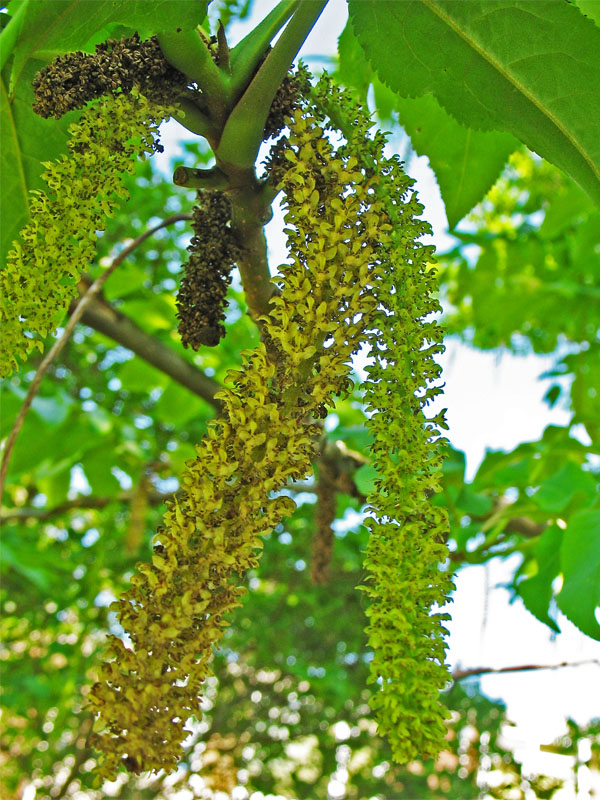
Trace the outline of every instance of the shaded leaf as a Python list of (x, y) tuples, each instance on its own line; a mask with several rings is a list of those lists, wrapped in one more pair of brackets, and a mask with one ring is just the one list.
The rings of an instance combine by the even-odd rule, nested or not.
[(600, 510), (589, 510), (579, 512), (572, 517), (564, 533), (561, 551), (561, 560), (564, 583), (557, 600), (560, 609), (581, 631), (593, 638), (600, 640), (600, 626), (595, 616), (596, 609), (600, 603)]
[(410, 137), (413, 148), (420, 155), (426, 155), (436, 176), (445, 205), (449, 227), (453, 228), (484, 196), (500, 175), (509, 155), (520, 145), (511, 134), (492, 131), (478, 131), (460, 124), (440, 106), (432, 94), (413, 99), (396, 97), (395, 104), (399, 121)]
[(380, 78), (403, 97), (416, 97), (432, 92), (443, 107), (463, 124), (477, 129), (508, 131), (537, 153), (558, 166), (577, 180), (596, 202), (600, 202), (600, 118), (589, 111), (600, 107), (600, 30), (573, 6), (548, 0), (490, 0), (459, 3), (448, 0), (417, 0), (381, 3), (376, 0), (349, 0), (350, 15), (355, 33)]
[(591, 502), (597, 497), (597, 482), (590, 473), (584, 471), (572, 461), (568, 461), (561, 469), (542, 483), (539, 489), (533, 496), (534, 503), (544, 511), (554, 513), (563, 511), (574, 498), (581, 506)]
[(552, 588), (552, 583), (560, 571), (560, 562), (559, 555), (563, 532), (556, 524), (547, 528), (540, 537), (536, 549), (536, 557), (538, 564), (538, 573), (532, 577), (521, 581), (517, 587), (517, 593), (521, 597), (526, 608), (539, 620), (556, 632), (560, 632), (560, 628), (548, 612), (553, 593)]

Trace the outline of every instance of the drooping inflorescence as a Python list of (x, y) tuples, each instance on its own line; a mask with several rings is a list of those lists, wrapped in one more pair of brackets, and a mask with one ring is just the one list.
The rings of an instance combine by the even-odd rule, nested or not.
[(23, 228), (8, 255), (6, 265), (0, 274), (0, 319), (3, 330), (3, 354), (0, 361), (0, 376), (9, 375), (17, 365), (17, 356), (24, 361), (35, 346), (42, 350), (42, 338), (57, 328), (70, 301), (77, 293), (76, 285), (80, 275), (94, 257), (97, 232), (105, 228), (106, 220), (127, 196), (122, 179), (123, 173), (133, 173), (136, 157), (158, 151), (158, 124), (169, 115), (169, 110), (151, 106), (143, 96), (132, 94), (105, 97), (85, 109), (79, 121), (70, 125), (69, 153), (43, 165), (45, 170), (42, 176), (47, 185), (47, 192), (31, 191), (30, 222)]
[[(154, 541), (152, 564), (140, 563), (130, 589), (115, 605), (132, 647), (112, 636), (106, 660), (90, 696), (91, 708), (99, 715), (95, 745), (103, 753), (102, 777), (113, 777), (120, 763), (133, 771), (172, 769), (181, 755), (187, 717), (199, 716), (203, 680), (209, 675), (212, 649), (222, 638), (229, 614), (245, 592), (238, 579), (257, 564), (264, 538), (295, 505), (282, 491), (287, 483), (310, 475), (320, 433), (314, 419), (351, 387), (350, 360), (364, 342), (370, 343), (374, 360), (366, 390), (375, 441), (373, 456), (381, 475), (372, 497), (371, 541), (366, 561), (370, 645), (376, 650), (371, 672), (381, 732), (388, 735), (397, 759), (433, 753), (442, 743), (444, 711), (437, 696), (445, 681), (442, 615), (431, 613), (432, 604), (443, 605), (452, 582), (437, 569), (445, 557), (445, 518), (428, 503), (439, 461), (437, 420), (427, 422), (422, 409), (437, 391), (428, 384), (440, 374), (432, 356), (440, 350), (438, 327), (425, 318), (438, 307), (432, 297), (431, 249), (417, 241), (429, 227), (417, 218), (422, 210), (398, 161), (383, 156), (384, 136), (369, 137), (370, 120), (323, 79), (313, 94), (314, 101), (287, 121), (291, 132), (278, 143), (268, 166), (283, 193), (290, 262), (281, 266), (268, 316), (262, 319), (264, 342), (243, 354), (242, 368), (229, 374), (228, 387), (220, 394), (224, 414), (213, 422), (181, 480), (182, 491), (171, 503)], [(322, 123), (332, 109), (353, 121), (345, 129), (347, 142), (336, 150)]]
[(448, 685), (449, 675), (444, 661), (447, 614), (440, 611), (453, 587), (451, 574), (439, 568), (448, 557), (446, 544), (448, 525), (445, 511), (431, 503), (431, 496), (439, 490), (442, 438), (439, 430), (446, 428), (443, 411), (430, 420), (423, 410), (443, 390), (434, 384), (442, 370), (433, 357), (443, 351), (442, 332), (432, 315), (441, 310), (435, 295), (435, 274), (431, 266), (433, 247), (421, 244), (420, 238), (431, 231), (428, 224), (418, 218), (423, 211), (397, 156), (384, 157), (385, 137), (379, 132), (369, 138), (370, 118), (324, 75), (312, 93), (318, 107), (336, 121), (347, 140), (341, 152), (355, 154), (366, 173), (374, 175), (373, 192), (383, 204), (382, 223), (367, 233), (377, 243), (378, 263), (369, 276), (375, 308), (366, 337), (372, 360), (364, 386), (368, 417), (367, 424), (373, 434), (372, 461), (379, 474), (368, 502), (371, 514), (365, 523), (370, 533), (364, 565), (369, 574), (362, 589), (369, 597), (367, 634), (375, 655), (370, 665), (370, 680), (375, 684), (371, 704), (377, 715), (380, 734), (386, 736), (398, 761), (435, 756), (443, 745), (446, 713), (439, 694)]
[(222, 637), (229, 613), (244, 592), (238, 577), (256, 564), (263, 539), (295, 504), (281, 492), (287, 482), (308, 476), (320, 431), (312, 418), (351, 387), (349, 358), (358, 350), (374, 304), (366, 280), (377, 251), (367, 232), (377, 227), (383, 204), (372, 195), (372, 179), (357, 167), (357, 159), (338, 156), (309, 112), (296, 111), (286, 150), (287, 169), (281, 184), (287, 203), (286, 224), (291, 262), (280, 267), (279, 295), (273, 298), (269, 315), (263, 321), (266, 341), (244, 355), (243, 368), (230, 374), (228, 388), (221, 393), (224, 415), (214, 422), (181, 480), (183, 493), (171, 503), (155, 542), (152, 564), (141, 564), (129, 590), (118, 602), (119, 620), (131, 637), (132, 649), (126, 649), (118, 638), (111, 641), (109, 656), (91, 693), (91, 704), (106, 726), (95, 742), (104, 755), (103, 775), (112, 775), (121, 760), (133, 770), (172, 768), (180, 756), (186, 718), (199, 712), (201, 684), (209, 673), (212, 648)]
[(224, 321), (226, 306), (226, 296), (238, 248), (230, 226), (231, 214), (230, 202), (224, 191), (198, 191), (198, 203), (193, 212), (193, 228), (194, 234), (189, 247), (190, 258), (184, 266), (184, 272), (177, 298), (178, 329), (184, 346), (196, 350), (202, 345), (216, 346), (225, 333)]
[(79, 120), (69, 127), (68, 152), (53, 162), (45, 162), (42, 177), (48, 187), (45, 192), (32, 191), (29, 205), (30, 221), (22, 230), (7, 257), (6, 266), (0, 274), (0, 320), (3, 326), (5, 348), (0, 363), (0, 376), (9, 375), (34, 348), (43, 349), (42, 338), (57, 328), (70, 301), (77, 293), (76, 285), (81, 273), (94, 257), (97, 232), (105, 229), (106, 218), (113, 215), (121, 200), (127, 197), (121, 175), (133, 172), (135, 157), (163, 150), (158, 140), (158, 125), (172, 114), (178, 96), (187, 91), (188, 79), (165, 60), (155, 37), (143, 42), (135, 35), (119, 40), (110, 40), (96, 46), (96, 55), (77, 52), (59, 56), (36, 75), (33, 84), (35, 98), (34, 111), (42, 116), (59, 118), (69, 111), (86, 106)]

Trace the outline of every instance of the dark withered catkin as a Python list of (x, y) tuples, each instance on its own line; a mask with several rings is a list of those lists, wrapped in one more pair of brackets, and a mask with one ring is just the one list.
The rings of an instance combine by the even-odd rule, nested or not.
[(188, 248), (190, 257), (184, 268), (184, 272), (177, 298), (178, 329), (184, 346), (196, 350), (202, 345), (216, 346), (225, 333), (224, 321), (226, 306), (226, 296), (237, 251), (234, 235), (230, 227), (231, 207), (226, 195), (219, 191), (200, 191), (198, 195), (198, 205), (194, 208), (192, 226), (195, 233)]
[(150, 100), (158, 104), (168, 104), (187, 89), (188, 81), (187, 77), (169, 64), (163, 55), (156, 36), (142, 42), (137, 33), (119, 40), (110, 39), (96, 46), (95, 55), (78, 51), (59, 56), (37, 73), (32, 83), (35, 99), (33, 109), (39, 116), (59, 118), (69, 111), (83, 107), (87, 102), (107, 94), (128, 93), (136, 86)]

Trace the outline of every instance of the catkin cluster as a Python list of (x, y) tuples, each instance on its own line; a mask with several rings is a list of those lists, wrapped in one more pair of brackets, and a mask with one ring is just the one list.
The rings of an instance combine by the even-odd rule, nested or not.
[(35, 112), (45, 118), (52, 117), (59, 118), (69, 111), (83, 107), (88, 102), (102, 96), (120, 93), (129, 94), (135, 88), (155, 104), (168, 105), (187, 87), (188, 79), (165, 59), (155, 36), (142, 42), (136, 32), (132, 37), (116, 40), (110, 39), (96, 46), (94, 55), (79, 51), (67, 53), (58, 57), (37, 73), (32, 83), (36, 102), (32, 105)]
[(43, 348), (41, 338), (57, 328), (70, 301), (77, 294), (76, 285), (81, 272), (94, 257), (97, 232), (105, 228), (106, 218), (113, 215), (121, 200), (128, 198), (122, 179), (123, 173), (133, 173), (136, 156), (154, 153), (158, 148), (158, 124), (169, 115), (169, 110), (151, 107), (146, 99), (136, 94), (108, 97), (87, 107), (80, 120), (69, 127), (68, 155), (63, 155), (53, 162), (45, 162), (42, 176), (48, 187), (46, 192), (31, 191), (30, 222), (23, 228), (8, 255), (6, 265), (0, 274), (0, 320), (3, 332), (3, 352), (0, 358), (0, 376), (9, 375), (17, 366), (17, 356), (24, 361), (34, 347)]
[(243, 354), (243, 366), (229, 375), (228, 388), (220, 394), (225, 412), (210, 427), (182, 478), (182, 494), (172, 501), (155, 539), (152, 563), (140, 563), (130, 589), (116, 604), (120, 621), (132, 640), (129, 649), (117, 637), (111, 640), (108, 657), (90, 694), (91, 708), (99, 714), (96, 747), (103, 752), (102, 777), (112, 777), (120, 762), (132, 771), (173, 769), (181, 753), (187, 717), (200, 714), (201, 685), (210, 671), (211, 648), (222, 639), (229, 611), (238, 605), (245, 590), (238, 579), (250, 568), (256, 567), (264, 538), (294, 507), (293, 500), (281, 493), (288, 482), (305, 478), (310, 472), (320, 431), (312, 420), (315, 413), (352, 388), (350, 358), (359, 348), (376, 305), (367, 278), (377, 259), (376, 232), (385, 204), (373, 194), (377, 176), (367, 176), (355, 157), (338, 155), (310, 113), (296, 110), (285, 152), (287, 169), (281, 183), (287, 208), (285, 220), (291, 262), (280, 266), (279, 293), (272, 301), (269, 315), (263, 320), (266, 342)]
[[(225, 411), (210, 427), (182, 478), (182, 493), (171, 502), (154, 542), (152, 563), (139, 563), (130, 589), (116, 604), (120, 622), (131, 638), (131, 647), (113, 636), (98, 679), (89, 696), (97, 717), (95, 745), (103, 754), (101, 777), (113, 777), (120, 763), (133, 771), (173, 769), (182, 753), (186, 719), (199, 714), (202, 683), (210, 673), (211, 648), (222, 639), (229, 612), (238, 605), (245, 590), (239, 577), (257, 565), (264, 538), (295, 505), (283, 491), (287, 483), (310, 475), (319, 433), (314, 418), (351, 387), (350, 358), (367, 341), (373, 357), (365, 392), (374, 436), (373, 457), (380, 475), (371, 497), (370, 541), (365, 565), (369, 573), (364, 589), (370, 598), (368, 636), (375, 653), (370, 670), (380, 731), (388, 736), (397, 760), (434, 754), (442, 743), (444, 711), (438, 696), (445, 683), (443, 615), (430, 610), (444, 603), (452, 582), (437, 569), (446, 556), (444, 514), (429, 504), (440, 462), (438, 443), (443, 417), (427, 421), (423, 409), (438, 390), (430, 385), (440, 372), (432, 357), (441, 350), (439, 329), (428, 316), (437, 309), (428, 262), (432, 250), (417, 241), (429, 228), (417, 218), (422, 211), (398, 160), (384, 158), (384, 136), (369, 137), (370, 119), (323, 79), (313, 94), (314, 105), (294, 112), (288, 137), (279, 142), (271, 163), (284, 196), (289, 262), (280, 267), (278, 289), (263, 323), (264, 342), (243, 354), (242, 367), (228, 375), (228, 388), (219, 395)], [(335, 115), (343, 117), (347, 142), (336, 150), (321, 121)]]
[(233, 233), (229, 224), (231, 219), (231, 205), (226, 195), (219, 191), (200, 191), (198, 195), (198, 203), (193, 212), (193, 228), (194, 234), (188, 249), (190, 257), (184, 268), (184, 272), (177, 298), (178, 329), (184, 346), (197, 350), (201, 345), (216, 346), (225, 333), (223, 322), (225, 317), (227, 288), (231, 282), (231, 273), (238, 249)]
[(375, 489), (367, 499), (372, 514), (366, 521), (370, 536), (364, 565), (369, 574), (363, 589), (369, 597), (367, 634), (375, 655), (370, 665), (371, 681), (376, 685), (371, 704), (378, 718), (380, 734), (386, 736), (398, 762), (436, 756), (443, 745), (446, 713), (439, 694), (447, 685), (450, 677), (444, 663), (447, 614), (434, 610), (444, 605), (453, 586), (451, 575), (439, 569), (448, 556), (446, 544), (448, 525), (445, 511), (431, 503), (430, 497), (439, 490), (442, 457), (440, 429), (446, 428), (443, 411), (430, 419), (423, 411), (442, 389), (434, 385), (442, 370), (433, 358), (443, 350), (441, 330), (432, 315), (441, 310), (435, 295), (435, 275), (430, 266), (434, 249), (418, 241), (431, 228), (417, 217), (423, 212), (397, 157), (384, 157), (385, 139), (380, 133), (367, 137), (371, 120), (325, 77), (314, 90), (318, 106), (341, 120), (348, 141), (342, 151), (356, 153), (365, 170), (375, 174), (374, 193), (383, 203), (382, 218), (387, 221), (367, 234), (378, 241), (378, 266), (370, 274), (372, 296), (377, 304), (366, 337), (372, 360), (364, 386), (364, 398), (369, 414), (367, 424), (373, 434), (372, 461), (379, 474)]

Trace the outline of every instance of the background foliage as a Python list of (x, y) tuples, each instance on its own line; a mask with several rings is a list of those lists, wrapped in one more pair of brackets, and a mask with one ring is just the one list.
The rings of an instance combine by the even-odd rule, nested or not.
[[(465, 480), (465, 455), (450, 448), (439, 502), (449, 507), (451, 525), (454, 568), (516, 553), (522, 556), (511, 587), (540, 622), (557, 631), (557, 607), (588, 636), (600, 638), (595, 610), (600, 601), (600, 509), (598, 486), (600, 351), (599, 320), (600, 198), (599, 32), (593, 3), (515, 2), (453, 4), (435, 1), (383, 3), (349, 2), (350, 23), (341, 37), (336, 71), (340, 81), (371, 103), (383, 126), (403, 126), (416, 153), (427, 153), (439, 183), (455, 245), (438, 257), (447, 332), (478, 348), (555, 354), (554, 382), (545, 400), (572, 410), (571, 422), (509, 452), (489, 452), (471, 482)], [(33, 779), (41, 796), (105, 795), (91, 786), (94, 758), (86, 743), (92, 722), (79, 710), (101, 654), (104, 631), (117, 629), (107, 605), (126, 587), (136, 561), (147, 557), (165, 495), (177, 489), (177, 477), (215, 411), (209, 395), (149, 364), (158, 352), (219, 383), (259, 335), (247, 314), (239, 280), (231, 286), (227, 336), (216, 349), (186, 352), (177, 338), (174, 295), (190, 234), (184, 220), (158, 232), (121, 265), (45, 379), (16, 445), (3, 504), (2, 738), (9, 759), (3, 765), (3, 793), (16, 799)], [(395, 767), (369, 713), (363, 599), (354, 587), (361, 582), (365, 534), (358, 512), (372, 479), (359, 389), (327, 421), (328, 436), (349, 448), (346, 462), (339, 465), (334, 552), (329, 583), (316, 586), (309, 577), (317, 508), (314, 483), (293, 489), (299, 509), (267, 542), (260, 572), (247, 575), (249, 593), (218, 653), (202, 724), (192, 725), (188, 756), (175, 786), (161, 776), (143, 781), (125, 776), (110, 791), (120, 797), (170, 797), (186, 786), (198, 797), (244, 784), (248, 791), (278, 792), (287, 797), (325, 797), (331, 779), (347, 786), (347, 797), (478, 797), (482, 780), (490, 797), (551, 796), (559, 784), (542, 776), (525, 776), (503, 742), (504, 706), (481, 695), (475, 682), (456, 683), (447, 698), (453, 717), (446, 750), (436, 762)], [(3, 253), (27, 217), (27, 190), (39, 186), (40, 162), (63, 152), (68, 121), (42, 121), (31, 113), (30, 78), (56, 54), (137, 29), (142, 36), (158, 31), (155, 23), (195, 25), (194, 4), (183, 2), (110, 3), (111, 25), (95, 2), (96, 16), (81, 13), (82, 4), (13, 2), (7, 8), (21, 22), (12, 59), (3, 62), (3, 193)], [(88, 279), (98, 276), (124, 243), (169, 214), (191, 211), (195, 193), (171, 186), (147, 161), (126, 181), (132, 198), (101, 236)], [(3, 386), (1, 437), (8, 433), (41, 357), (36, 356)], [(571, 725), (567, 750), (584, 737), (594, 742), (591, 766), (599, 765), (598, 725), (583, 730)], [(222, 2), (214, 15), (228, 22), (246, 14), (251, 3)], [(210, 154), (197, 142), (187, 144), (187, 164), (210, 164)], [(536, 54), (515, 73), (511, 66), (533, 50)]]

